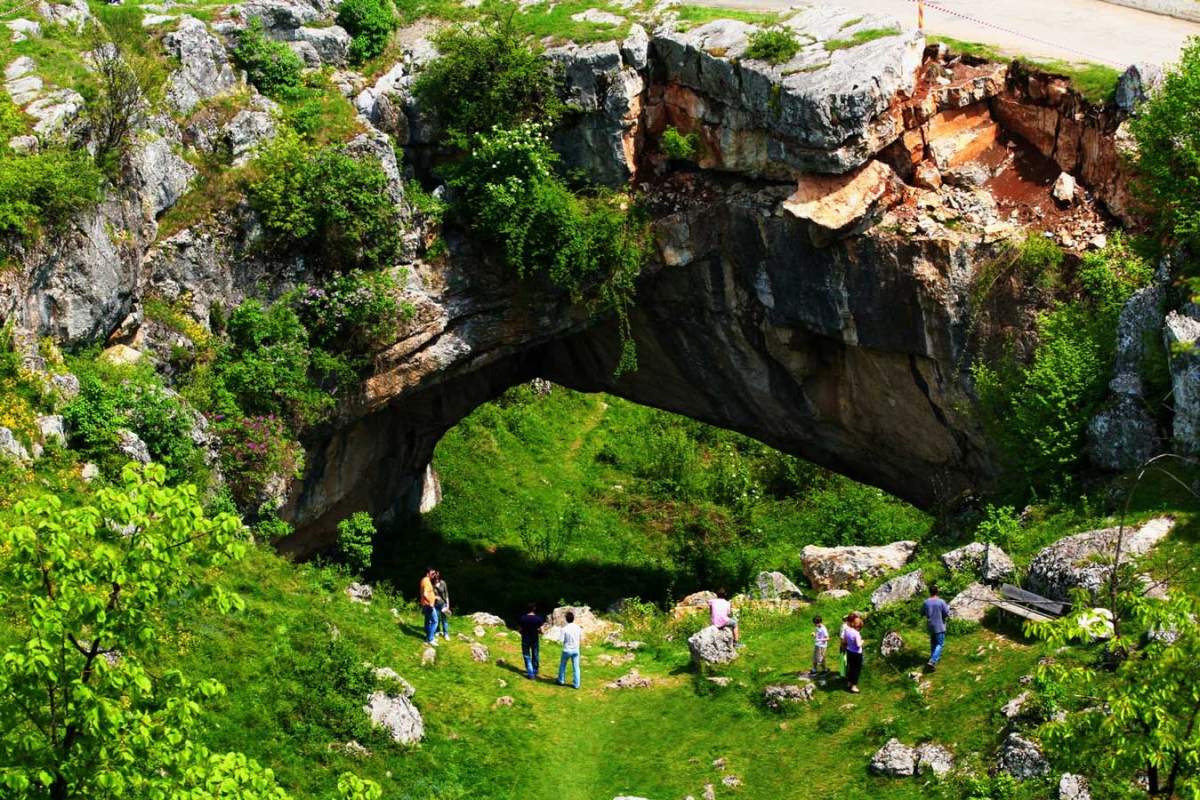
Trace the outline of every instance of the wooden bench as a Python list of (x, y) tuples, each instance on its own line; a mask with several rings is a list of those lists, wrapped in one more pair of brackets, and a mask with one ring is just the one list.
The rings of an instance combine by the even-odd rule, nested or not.
[(1010, 584), (1005, 584), (1001, 586), (999, 598), (992, 600), (992, 604), (1000, 610), (1031, 621), (1040, 622), (1050, 621), (1063, 615), (1070, 604), (1049, 599)]

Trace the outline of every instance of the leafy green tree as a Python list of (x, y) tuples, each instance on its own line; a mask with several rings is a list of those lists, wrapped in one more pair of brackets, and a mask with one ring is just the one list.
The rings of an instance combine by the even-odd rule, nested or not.
[(395, 13), (391, 0), (343, 0), (338, 10), (337, 23), (353, 36), (349, 54), (352, 62), (361, 63), (382, 53), (386, 47), (390, 36), (399, 24), (399, 19)]
[[(1049, 664), (1039, 669), (1039, 680), (1050, 688), (1051, 703), (1059, 704), (1058, 698), (1075, 698), (1071, 708), (1050, 708), (1070, 712), (1042, 727), (1042, 741), (1068, 755), (1076, 769), (1091, 774), (1094, 786), (1125, 789), (1136, 771), (1145, 770), (1149, 797), (1200, 799), (1200, 668), (1200, 627), (1196, 623), (1200, 601), (1180, 594), (1159, 602), (1128, 591), (1120, 597), (1127, 630), (1141, 630), (1143, 645), (1125, 639), (1107, 644), (1108, 652), (1126, 654), (1113, 673), (1088, 665)], [(1088, 607), (1064, 620), (1027, 625), (1029, 631), (1055, 647), (1090, 640), (1096, 627)]]
[(238, 35), (237, 44), (233, 51), (234, 60), (247, 74), (248, 79), (265, 94), (275, 97), (281, 97), (301, 87), (303, 64), (298, 55), (285, 44), (267, 38), (264, 32), (262, 20), (255, 16)]
[(339, 556), (355, 572), (361, 574), (370, 568), (373, 552), (372, 541), (376, 531), (375, 525), (370, 515), (364, 512), (358, 512), (340, 521), (337, 528), (337, 547)]

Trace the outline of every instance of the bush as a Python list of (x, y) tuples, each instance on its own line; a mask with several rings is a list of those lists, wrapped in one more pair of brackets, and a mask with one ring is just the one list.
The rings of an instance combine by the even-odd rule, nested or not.
[(700, 141), (697, 132), (683, 134), (672, 126), (664, 131), (660, 143), (663, 153), (673, 160), (693, 160), (698, 153)]
[(233, 57), (238, 66), (246, 71), (248, 79), (264, 94), (278, 98), (301, 86), (303, 66), (300, 57), (284, 43), (271, 40), (264, 34), (262, 20), (255, 16), (238, 35)]
[(337, 145), (316, 146), (305, 143), (294, 132), (284, 131), (262, 149), (255, 163), (256, 174), (247, 187), (248, 196), (273, 244), (288, 251), (312, 253), (325, 269), (376, 268), (389, 265), (397, 254), (401, 230), (390, 193), (388, 177), (377, 162), (353, 156)]
[[(1200, 38), (1192, 37), (1184, 48), (1176, 69), (1167, 73), (1162, 89), (1141, 106), (1139, 114), (1131, 119), (1131, 129), (1137, 144), (1136, 166), (1138, 175), (1136, 188), (1151, 216), (1158, 219), (1164, 232), (1196, 253), (1200, 253), (1200, 127), (1195, 123), (1200, 114)], [(1190, 267), (1190, 274), (1195, 280), (1195, 267)]]
[(149, 108), (139, 75), (132, 65), (133, 55), (126, 52), (122, 42), (98, 32), (92, 37), (91, 63), (97, 82), (96, 96), (87, 106), (95, 160), (111, 174), (115, 174), (121, 158), (127, 151), (135, 131), (144, 124)]
[(601, 311), (612, 311), (618, 318), (623, 346), (618, 372), (632, 368), (636, 358), (629, 330), (628, 309), (633, 305), (636, 278), (649, 254), (649, 228), (636, 210), (630, 211), (627, 198), (604, 194), (586, 198), (576, 196), (553, 173), (557, 158), (539, 125), (523, 124), (512, 130), (498, 129), (472, 138), (468, 155), (454, 170), (449, 182), (460, 192), (462, 209), (477, 234), (498, 246), (503, 262), (521, 278), (540, 277), (552, 286), (567, 291), (575, 301), (588, 294)]
[(745, 52), (745, 58), (765, 61), (773, 65), (784, 63), (792, 59), (800, 49), (800, 43), (791, 31), (780, 27), (774, 27), (769, 29), (757, 31), (750, 35), (748, 47)]
[[(28, 242), (37, 238), (44, 231), (64, 224), (71, 215), (100, 201), (103, 176), (85, 150), (49, 149), (34, 155), (16, 155), (0, 152), (0, 237), (14, 237)], [(3, 147), (7, 151), (7, 139)]]
[(426, 108), (435, 110), (451, 139), (461, 146), (474, 134), (496, 128), (508, 128), (524, 122), (537, 121), (550, 127), (561, 115), (563, 106), (557, 95), (557, 76), (551, 64), (529, 45), (514, 25), (511, 15), (503, 19), (492, 15), (474, 29), (454, 28), (437, 35), (434, 41), (440, 53), (439, 57), (427, 65), (414, 84), (414, 93)]
[(403, 306), (397, 298), (399, 287), (396, 278), (384, 273), (365, 273), (357, 270), (347, 274), (334, 276), (319, 287), (302, 287), (296, 295), (296, 311), (308, 331), (310, 341), (314, 346), (335, 352), (359, 355), (372, 353), (393, 342), (397, 334), (400, 321), (412, 313), (411, 307)]
[(390, 36), (399, 23), (390, 0), (343, 0), (337, 15), (337, 23), (354, 37), (350, 48), (350, 60), (355, 63), (361, 63), (382, 53), (386, 46)]
[(358, 512), (340, 521), (337, 528), (337, 549), (340, 559), (355, 573), (364, 574), (371, 565), (373, 550), (372, 542), (376, 531), (375, 525), (370, 515), (364, 512)]
[(303, 468), (303, 451), (299, 444), (291, 439), (282, 420), (275, 416), (250, 416), (234, 418), (215, 418), (216, 428), (219, 435), (219, 462), (226, 485), (239, 508), (249, 513), (259, 512), (273, 483), (299, 476)]

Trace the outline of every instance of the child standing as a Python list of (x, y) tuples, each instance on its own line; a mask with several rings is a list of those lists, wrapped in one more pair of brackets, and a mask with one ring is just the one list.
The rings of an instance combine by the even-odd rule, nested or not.
[(813, 650), (811, 675), (815, 676), (819, 673), (823, 673), (828, 671), (826, 664), (826, 656), (829, 638), (829, 634), (821, 616), (814, 616), (813, 621), (814, 626), (813, 635), (814, 645)]

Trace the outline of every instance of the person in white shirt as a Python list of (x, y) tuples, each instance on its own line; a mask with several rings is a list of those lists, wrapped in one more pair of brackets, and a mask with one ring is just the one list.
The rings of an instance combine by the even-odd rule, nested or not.
[(581, 682), (579, 658), (583, 635), (582, 629), (575, 622), (575, 614), (569, 610), (565, 616), (567, 624), (562, 628), (562, 653), (557, 681), (558, 685), (565, 685), (566, 672), (568, 661), (573, 664), (573, 687), (579, 690)]

